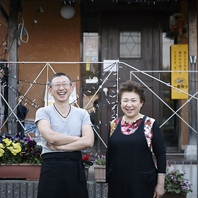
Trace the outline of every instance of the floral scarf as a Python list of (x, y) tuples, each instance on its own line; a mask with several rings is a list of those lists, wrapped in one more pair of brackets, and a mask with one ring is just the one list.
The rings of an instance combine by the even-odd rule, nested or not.
[[(110, 122), (110, 136), (112, 135), (116, 128), (120, 120), (121, 119), (121, 130), (123, 134), (128, 135), (132, 134), (136, 131), (140, 124), (142, 120), (142, 118), (139, 119), (131, 123), (127, 122), (122, 118), (119, 118), (119, 117)], [(152, 139), (153, 135), (152, 128), (153, 124), (155, 121), (155, 119), (148, 117), (146, 117), (144, 124), (144, 131), (146, 140), (149, 148), (151, 152), (153, 152), (152, 143)]]

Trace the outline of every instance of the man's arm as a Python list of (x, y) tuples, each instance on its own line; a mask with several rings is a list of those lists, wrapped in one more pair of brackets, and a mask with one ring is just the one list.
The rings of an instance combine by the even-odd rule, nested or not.
[(60, 132), (53, 131), (50, 125), (50, 122), (46, 120), (40, 120), (37, 122), (37, 126), (42, 136), (48, 143), (60, 146), (60, 145), (64, 145), (74, 142), (80, 138), (81, 137), (73, 136), (68, 136), (64, 134), (58, 133)]
[(94, 143), (94, 135), (91, 125), (86, 125), (82, 127), (82, 137), (79, 138), (79, 139), (68, 144), (63, 145), (59, 146), (57, 146), (54, 144), (47, 144), (48, 148), (52, 149), (53, 150), (59, 150), (70, 151), (81, 150), (85, 149), (89, 147), (92, 147)]

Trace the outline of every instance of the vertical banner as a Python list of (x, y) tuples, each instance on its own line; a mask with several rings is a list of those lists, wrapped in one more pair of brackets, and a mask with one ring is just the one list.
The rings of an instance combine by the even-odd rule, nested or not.
[(174, 99), (188, 99), (188, 45), (186, 44), (180, 44), (182, 45), (176, 44), (178, 45), (172, 45), (171, 48), (171, 86), (172, 84), (171, 93), (171, 98)]

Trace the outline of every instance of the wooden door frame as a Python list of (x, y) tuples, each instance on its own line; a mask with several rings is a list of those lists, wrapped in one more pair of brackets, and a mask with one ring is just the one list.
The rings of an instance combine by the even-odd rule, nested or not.
[[(109, 32), (108, 34), (109, 28), (108, 20), (104, 20), (105, 17), (113, 17), (113, 14), (104, 12), (101, 16), (103, 17), (101, 31), (101, 56), (100, 58), (102, 62), (106, 59), (110, 59), (110, 60), (114, 59), (118, 59), (118, 58), (114, 52), (120, 50), (116, 48), (110, 49), (109, 50), (108, 42), (103, 42), (108, 40), (106, 39), (105, 41), (105, 37), (109, 39), (109, 42), (114, 42), (112, 35), (116, 31), (116, 26), (112, 27), (110, 35)], [(162, 59), (161, 58), (161, 53), (160, 49), (161, 43), (161, 38), (160, 29), (159, 25), (155, 23), (152, 28), (152, 38), (155, 38), (155, 42), (157, 39), (158, 43), (153, 46), (155, 46), (152, 50), (151, 55), (152, 53), (152, 60), (153, 66), (154, 64), (153, 70), (159, 70), (159, 66)], [(155, 105), (153, 117), (154, 117), (158, 120), (160, 116), (160, 104), (159, 99), (155, 100), (154, 100), (153, 104), (150, 105)], [(107, 125), (103, 125), (102, 124), (100, 133), (102, 138), (105, 142), (107, 142), (109, 126)], [(107, 121), (109, 120), (108, 113), (104, 113), (109, 108), (105, 106), (101, 108), (101, 117), (103, 121), (102, 122), (106, 120)], [(159, 83), (152, 83), (153, 85), (153, 89), (158, 93), (159, 93), (160, 87)], [(101, 101), (103, 101), (105, 96), (104, 97), (104, 93), (102, 93), (100, 97)], [(146, 17), (142, 15), (140, 15), (140, 20), (142, 20)], [(150, 16), (156, 19), (156, 16), (154, 17), (152, 12)], [(117, 22), (119, 27), (119, 23), (121, 23), (121, 18)], [(156, 76), (157, 74), (156, 73), (152, 73), (151, 75)], [(102, 145), (101, 151), (105, 150), (105, 149)], [(157, 57), (156, 54), (160, 54)], [(122, 15), (122, 10), (120, 13)], [(118, 15), (119, 13), (115, 13)]]

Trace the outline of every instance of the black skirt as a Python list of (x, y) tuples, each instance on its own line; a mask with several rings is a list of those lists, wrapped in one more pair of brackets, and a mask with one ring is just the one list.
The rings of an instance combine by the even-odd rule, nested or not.
[(38, 187), (38, 194), (37, 198), (88, 198), (87, 183), (83, 166), (82, 161), (82, 156), (80, 151), (73, 152), (59, 152), (43, 154), (42, 157), (43, 161), (41, 167), (41, 172)]

